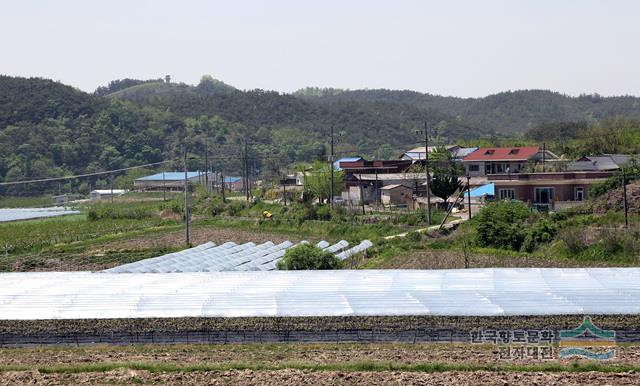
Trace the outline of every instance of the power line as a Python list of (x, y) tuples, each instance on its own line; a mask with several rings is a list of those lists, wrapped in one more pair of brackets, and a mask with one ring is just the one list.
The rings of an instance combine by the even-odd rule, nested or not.
[(167, 160), (158, 162), (146, 164), (130, 167), (100, 172), (82, 174), (70, 176), (56, 177), (38, 179), (22, 181), (18, 181), (0, 182), (0, 186), (17, 185), (31, 183), (45, 182), (65, 180), (87, 177), (94, 176), (109, 174), (152, 166), (159, 165), (176, 161), (174, 160)]

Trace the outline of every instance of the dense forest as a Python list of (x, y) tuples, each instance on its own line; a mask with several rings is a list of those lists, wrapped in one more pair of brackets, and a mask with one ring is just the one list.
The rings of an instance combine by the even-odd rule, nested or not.
[(583, 122), (592, 123), (619, 115), (640, 120), (640, 98), (631, 96), (603, 97), (597, 94), (573, 97), (546, 90), (525, 90), (504, 92), (481, 98), (466, 98), (446, 97), (405, 90), (403, 91), (379, 89), (371, 90), (349, 90), (313, 88), (305, 88), (293, 94), (308, 101), (322, 101), (329, 103), (350, 101), (387, 102), (412, 105), (417, 107), (436, 110), (484, 130), (493, 130), (502, 134), (518, 134), (547, 123), (566, 122)]
[[(241, 151), (246, 140), (253, 172), (266, 176), (280, 175), (295, 163), (327, 158), (330, 127), (335, 129), (338, 155), (360, 155), (379, 158), (396, 157), (405, 149), (418, 144), (422, 136), (417, 132), (427, 120), (433, 143), (495, 144), (504, 141), (527, 143), (556, 140), (570, 154), (590, 152), (584, 134), (607, 139), (597, 150), (616, 151), (639, 151), (637, 119), (640, 115), (640, 99), (631, 97), (604, 98), (595, 96), (573, 98), (546, 91), (524, 91), (503, 93), (479, 99), (443, 97), (407, 91), (372, 90), (347, 91), (334, 89), (307, 89), (291, 94), (260, 90), (240, 90), (206, 75), (196, 86), (170, 82), (170, 78), (146, 80), (126, 79), (113, 81), (90, 94), (48, 79), (0, 76), (0, 181), (16, 181), (102, 171), (168, 160), (176, 161), (165, 165), (165, 169), (178, 169), (186, 147), (188, 151), (190, 169), (204, 169), (205, 151), (214, 169), (238, 174)], [(19, 185), (0, 189), (0, 193), (28, 193), (31, 188)], [(86, 181), (69, 181), (67, 188), (87, 190)], [(96, 186), (107, 182), (97, 179), (89, 182)], [(53, 190), (54, 184), (42, 186)]]

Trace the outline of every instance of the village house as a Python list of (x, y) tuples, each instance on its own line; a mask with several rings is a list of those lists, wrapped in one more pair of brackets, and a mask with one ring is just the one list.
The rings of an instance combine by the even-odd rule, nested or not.
[(532, 166), (539, 163), (558, 160), (557, 156), (549, 150), (543, 150), (536, 146), (530, 146), (528, 147), (480, 148), (461, 159), (465, 167), (465, 174), (471, 176), (484, 176), (492, 174), (510, 174), (523, 172), (527, 166)]
[(507, 174), (494, 174), (488, 176), (488, 180), (494, 184), (495, 199), (513, 199), (529, 203), (539, 209), (548, 210), (561, 209), (578, 204), (587, 199), (589, 187), (593, 185), (604, 181), (613, 175), (612, 171), (566, 171), (562, 172), (529, 173)]
[(120, 196), (126, 193), (126, 190), (120, 189), (96, 189), (98, 190), (93, 190), (90, 192), (90, 196), (91, 200), (95, 200), (110, 199), (110, 198)]
[(392, 184), (394, 185), (388, 185), (380, 188), (381, 199), (381, 204), (386, 207), (391, 206), (396, 206), (410, 208), (414, 208), (414, 203), (413, 190), (403, 185)]
[[(450, 152), (452, 161), (460, 161), (466, 156), (472, 153), (479, 148), (475, 147), (466, 147), (466, 148), (456, 145), (447, 145), (445, 146), (429, 146), (429, 153), (433, 153), (437, 148), (443, 147)], [(404, 160), (409, 160), (413, 162), (424, 160), (426, 159), (426, 154), (424, 146), (414, 148), (402, 154), (401, 159)]]

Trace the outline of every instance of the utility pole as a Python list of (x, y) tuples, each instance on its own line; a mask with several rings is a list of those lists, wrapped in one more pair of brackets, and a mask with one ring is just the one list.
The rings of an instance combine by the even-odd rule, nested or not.
[(246, 138), (245, 137), (244, 144), (244, 166), (245, 174), (245, 186), (246, 200), (249, 201), (250, 199), (250, 187), (248, 163), (248, 146)]
[(282, 180), (283, 194), (283, 203), (285, 207), (287, 206), (286, 189), (286, 175), (285, 175)]
[(185, 218), (185, 241), (188, 246), (190, 243), (190, 219), (188, 197), (188, 184), (187, 153), (187, 149), (185, 145), (184, 156), (184, 202), (185, 210), (184, 208)]
[(110, 177), (110, 188), (111, 204), (115, 203), (114, 202), (113, 182), (113, 175), (111, 172)]
[(165, 173), (164, 169), (162, 173), (163, 179), (163, 201), (166, 201), (166, 188), (165, 177)]
[(205, 136), (205, 182), (206, 190), (207, 192), (211, 192), (211, 188), (209, 184), (209, 171), (208, 150), (208, 138), (209, 137)]
[(222, 202), (224, 203), (226, 202), (225, 193), (225, 188), (224, 175), (221, 171), (220, 176), (221, 192)]
[(330, 147), (331, 153), (329, 157), (330, 175), (330, 208), (333, 209), (334, 185), (334, 164), (333, 166), (334, 160), (334, 128), (331, 124), (330, 135)]
[(363, 182), (361, 173), (359, 174), (360, 186), (360, 198), (362, 209), (362, 214), (365, 215), (365, 205), (363, 191)]
[(545, 166), (546, 150), (546, 142), (543, 142), (542, 162), (542, 172), (546, 171), (545, 170)]
[(471, 210), (471, 205), (470, 186), (470, 177), (468, 174), (466, 177), (467, 181), (467, 185), (468, 203), (468, 219), (471, 220), (471, 215), (472, 217)]
[(425, 119), (424, 126), (424, 132), (425, 138), (424, 136), (425, 146), (425, 164), (426, 184), (427, 206), (427, 215), (428, 225), (432, 224), (431, 198), (430, 185), (429, 157), (429, 144), (428, 125)]
[(625, 228), (628, 228), (628, 204), (627, 199), (626, 178), (626, 173), (623, 168), (622, 170), (622, 174), (623, 194), (624, 216), (625, 216)]

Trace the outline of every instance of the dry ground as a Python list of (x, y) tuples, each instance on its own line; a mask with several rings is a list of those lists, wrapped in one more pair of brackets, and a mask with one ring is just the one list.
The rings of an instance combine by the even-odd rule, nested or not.
[[(547, 360), (522, 359), (518, 360), (501, 360), (498, 348), (492, 345), (460, 344), (408, 344), (404, 343), (384, 344), (353, 344), (349, 343), (335, 344), (318, 343), (314, 344), (291, 343), (287, 344), (175, 345), (146, 345), (124, 346), (101, 345), (73, 347), (21, 348), (0, 348), (0, 365), (27, 365), (31, 366), (54, 365), (65, 365), (83, 363), (137, 362), (185, 365), (204, 363), (217, 364), (248, 363), (252, 365), (276, 366), (286, 363), (325, 364), (338, 364), (367, 362), (390, 363), (405, 365), (424, 363), (448, 363), (481, 365), (494, 362), (507, 365), (514, 364), (532, 364), (551, 363)], [(640, 345), (622, 345), (617, 348), (617, 357), (605, 363), (612, 364), (640, 365)], [(570, 364), (575, 362), (564, 360), (556, 360), (552, 363)]]
[(43, 374), (36, 371), (18, 372), (8, 372), (0, 374), (0, 383), (7, 385), (76, 385), (80, 384), (95, 385), (119, 385), (137, 384), (160, 385), (263, 385), (267, 386), (280, 385), (501, 385), (640, 385), (640, 373), (601, 373), (593, 372), (575, 373), (517, 372), (489, 372), (485, 371), (463, 372), (457, 371), (434, 373), (390, 372), (350, 372), (328, 371), (315, 372), (290, 369), (267, 371), (240, 370), (178, 373), (153, 373), (146, 371), (119, 369), (102, 373), (56, 374)]
[[(485, 385), (537, 384), (542, 385), (640, 385), (640, 373), (634, 372), (607, 373), (603, 372), (485, 371), (444, 371), (432, 372), (390, 371), (338, 371), (330, 369), (317, 371), (288, 368), (286, 363), (299, 363), (328, 365), (364, 362), (406, 364), (435, 363), (458, 364), (537, 364), (530, 361), (511, 362), (499, 361), (495, 347), (490, 345), (400, 344), (286, 344), (282, 345), (212, 345), (90, 346), (75, 348), (25, 348), (0, 350), (0, 363), (5, 366), (15, 365), (29, 367), (23, 371), (0, 371), (0, 385), (24, 384), (71, 385), (80, 384), (103, 385), (143, 383), (155, 385), (174, 384), (199, 385), (364, 385), (440, 385), (444, 384)], [(114, 363), (140, 363), (185, 366), (201, 364), (226, 366), (235, 363), (281, 367), (274, 370), (163, 371), (137, 370), (124, 366), (106, 371), (39, 372), (38, 366), (82, 366), (86, 364), (105, 364)], [(613, 363), (640, 364), (640, 346), (623, 346)]]

